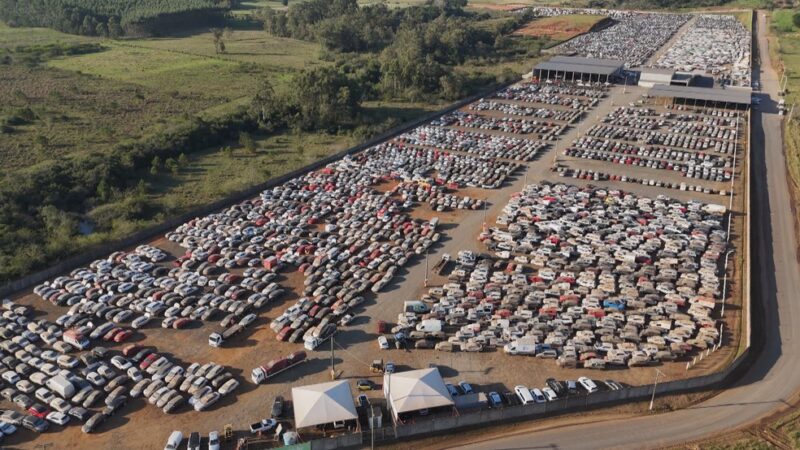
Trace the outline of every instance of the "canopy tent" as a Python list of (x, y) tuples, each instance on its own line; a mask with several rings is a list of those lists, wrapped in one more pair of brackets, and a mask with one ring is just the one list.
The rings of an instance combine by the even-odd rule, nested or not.
[(337, 381), (292, 388), (292, 396), (294, 408), (295, 427), (300, 428), (349, 420), (354, 420), (358, 417), (349, 385), (346, 380)]
[(445, 406), (453, 406), (454, 403), (438, 370), (434, 368), (421, 369), (384, 375), (384, 393), (390, 405), (394, 415), (402, 413)]

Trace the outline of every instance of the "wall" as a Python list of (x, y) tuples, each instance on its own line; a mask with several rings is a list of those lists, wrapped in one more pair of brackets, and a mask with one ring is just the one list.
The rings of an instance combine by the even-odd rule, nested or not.
[(387, 131), (363, 143), (315, 162), (309, 165), (242, 191), (234, 193), (225, 198), (178, 216), (170, 218), (160, 224), (136, 233), (124, 239), (92, 248), (43, 270), (0, 286), (0, 297), (7, 296), (31, 287), (78, 267), (84, 266), (97, 259), (106, 257), (111, 253), (138, 245), (165, 233), (194, 218), (207, 215), (256, 196), (264, 190), (281, 184), (286, 181), (323, 167), (330, 162), (337, 160), (348, 154), (357, 153), (388, 139), (454, 110), (514, 83), (510, 82), (492, 88), (454, 103), (441, 110), (431, 113)]

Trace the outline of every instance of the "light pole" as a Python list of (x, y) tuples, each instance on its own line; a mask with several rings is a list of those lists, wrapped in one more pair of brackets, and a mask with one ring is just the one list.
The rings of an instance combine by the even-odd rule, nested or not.
[(658, 369), (656, 369), (655, 381), (654, 384), (650, 403), (649, 407), (649, 411), (653, 410), (655, 396), (659, 377), (659, 375), (665, 375)]
[(427, 287), (428, 285), (429, 280), (428, 276), (429, 272), (429, 253), (428, 249), (426, 249), (425, 258), (425, 271), (424, 286)]

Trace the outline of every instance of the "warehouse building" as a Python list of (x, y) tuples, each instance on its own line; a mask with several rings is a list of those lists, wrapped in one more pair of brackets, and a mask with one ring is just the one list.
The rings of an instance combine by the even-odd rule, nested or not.
[(555, 56), (547, 61), (539, 63), (534, 67), (533, 72), (536, 77), (547, 80), (554, 79), (560, 79), (568, 81), (591, 81), (610, 82), (621, 76), (624, 64), (623, 61), (618, 60), (565, 56)]
[(720, 88), (711, 88), (657, 84), (649, 90), (648, 95), (656, 99), (664, 104), (683, 104), (697, 106), (723, 107), (730, 108), (747, 108), (751, 103), (751, 90), (747, 88), (729, 87), (724, 89)]

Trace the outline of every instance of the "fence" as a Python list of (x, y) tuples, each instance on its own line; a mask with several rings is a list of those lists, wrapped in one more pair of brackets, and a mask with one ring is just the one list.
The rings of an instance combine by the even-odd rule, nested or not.
[(306, 166), (247, 189), (232, 194), (223, 199), (169, 219), (153, 227), (137, 232), (126, 238), (91, 248), (50, 267), (0, 286), (0, 297), (7, 296), (40, 283), (117, 251), (132, 247), (165, 233), (196, 217), (207, 215), (258, 195), (261, 191), (281, 184), (289, 180), (318, 169), (347, 155), (359, 152), (429, 121), (441, 115), (446, 114), (487, 95), (491, 94), (517, 81), (513, 80), (498, 85), (452, 104), (441, 110), (436, 111), (391, 129), (363, 143), (317, 161)]

